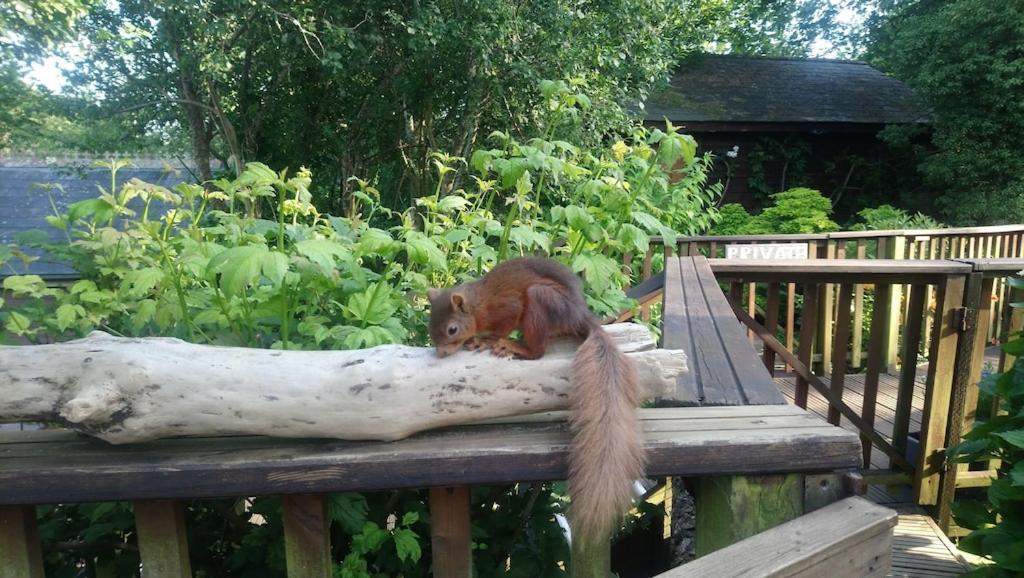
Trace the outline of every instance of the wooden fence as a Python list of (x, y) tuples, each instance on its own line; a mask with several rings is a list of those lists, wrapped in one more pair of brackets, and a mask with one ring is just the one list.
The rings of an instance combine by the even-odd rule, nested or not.
[[(762, 340), (764, 365), (771, 371), (795, 372), (794, 404), (807, 409), (810, 387), (826, 400), (828, 421), (838, 426), (842, 415), (861, 432), (864, 448), (863, 463), (865, 478), (883, 483), (911, 483), (915, 500), (921, 505), (935, 505), (941, 528), (955, 535), (961, 531), (950, 522), (950, 505), (957, 489), (989, 485), (999, 463), (945, 465), (944, 448), (957, 443), (972, 425), (979, 408), (979, 382), (983, 371), (1005, 370), (1011, 361), (999, 354), (997, 362), (985, 368), (986, 346), (1005, 341), (1007, 333), (1024, 327), (1020, 311), (1009, 304), (1024, 298), (1003, 281), (1024, 268), (1024, 258), (959, 259), (963, 246), (969, 255), (980, 247), (998, 247), (1001, 253), (1021, 251), (1020, 233), (1011, 234), (1008, 241), (985, 238), (984, 242), (946, 234), (930, 239), (923, 255), (943, 255), (954, 259), (905, 259), (849, 258), (848, 237), (820, 240), (800, 236), (799, 242), (820, 243), (830, 254), (824, 259), (781, 261), (712, 258), (709, 265), (725, 288), (735, 313), (748, 327), (751, 337)], [(921, 254), (922, 236), (916, 233), (893, 243), (893, 237), (856, 238), (852, 249), (858, 253), (901, 246), (902, 256)], [(681, 238), (674, 251), (717, 254), (731, 238)], [(894, 410), (891, 428), (878, 429), (875, 416), (882, 403)], [(859, 409), (852, 408), (843, 396), (852, 377), (857, 377)], [(659, 259), (649, 252), (640, 267), (655, 276)], [(911, 417), (913, 411), (921, 412), (919, 437), (915, 440)], [(897, 376), (895, 391), (879, 391), (880, 381), (892, 382), (891, 372)], [(872, 465), (873, 452), (883, 452), (885, 466)], [(913, 399), (924, 380), (923, 407)]]
[[(778, 243), (798, 243), (807, 245), (808, 259), (881, 259), (904, 260), (989, 259), (1024, 259), (1024, 224), (1002, 226), (916, 230), (859, 231), (793, 235), (706, 236), (678, 237), (672, 246), (666, 247), (662, 238), (652, 237), (652, 247), (642, 261), (641, 268), (649, 276), (652, 266), (657, 270), (657, 253), (706, 256), (710, 258), (725, 257), (729, 245), (754, 245)], [(819, 337), (813, 349), (813, 361), (827, 372), (831, 370), (832, 360), (830, 351), (821, 345), (832, 341), (837, 320), (838, 287), (831, 283), (825, 283), (816, 302)], [(908, 320), (909, 285), (894, 285), (887, 295), (891, 312), (885, 336), (884, 364), (888, 372), (895, 375), (899, 372), (899, 327)], [(866, 304), (863, 286), (856, 286), (852, 301), (852, 316), (854, 323), (851, 335), (853, 351), (859, 352), (849, 359), (849, 368), (860, 369), (868, 353), (863, 328), (870, 309)], [(1004, 333), (1003, 316), (993, 315), (1007, 298), (1007, 287), (1000, 279), (994, 283), (989, 312), (994, 322), (988, 329), (987, 339), (994, 340)], [(742, 288), (749, 310), (757, 302), (767, 298), (766, 294), (755, 295), (750, 285)], [(921, 353), (927, 353), (931, 334), (931, 319), (925, 319)], [(787, 346), (795, 343), (795, 327), (788, 322), (783, 325)], [(785, 291), (787, 312), (795, 307), (793, 286), (788, 284)], [(925, 298), (926, 306), (933, 306), (937, 297), (934, 287), (930, 287)]]

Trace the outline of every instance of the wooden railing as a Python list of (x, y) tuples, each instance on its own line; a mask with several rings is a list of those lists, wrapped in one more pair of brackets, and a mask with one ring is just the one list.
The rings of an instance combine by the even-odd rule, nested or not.
[[(856, 231), (814, 234), (784, 235), (706, 236), (677, 237), (672, 245), (666, 247), (662, 238), (653, 236), (651, 248), (636, 266), (647, 279), (651, 271), (659, 271), (660, 254), (703, 255), (711, 258), (726, 257), (727, 246), (778, 243), (798, 243), (807, 245), (807, 254), (809, 259), (881, 259), (904, 260), (991, 259), (1024, 259), (1024, 224), (1003, 226), (917, 230)], [(819, 339), (814, 346), (813, 361), (830, 371), (832, 360), (829, 351), (820, 344), (832, 341), (838, 313), (836, 306), (839, 298), (835, 284), (827, 283), (816, 301)], [(908, 317), (909, 285), (892, 285), (887, 297), (892, 311), (886, 331), (885, 367), (890, 374), (899, 372), (898, 331)], [(849, 368), (860, 369), (868, 353), (866, 337), (861, 329), (866, 315), (865, 295), (862, 287), (855, 287), (851, 313), (854, 323), (851, 336), (853, 350), (859, 353), (849, 359)], [(1008, 288), (1000, 279), (993, 286), (990, 312), (994, 321), (988, 328), (987, 339), (994, 340), (1004, 333), (1003, 318), (994, 313), (1005, 302)], [(767, 298), (766, 294), (754, 295), (749, 285), (740, 289), (748, 305)], [(931, 319), (925, 319), (921, 353), (928, 351), (931, 330)], [(784, 321), (785, 343), (791, 347), (795, 341), (794, 325)], [(792, 301), (793, 286), (786, 286), (786, 310), (791, 312), (796, 304)], [(930, 287), (924, 301), (929, 307), (936, 302), (935, 288)]]
[[(956, 531), (950, 522), (949, 507), (958, 488), (988, 485), (999, 463), (945, 465), (944, 448), (954, 444), (972, 427), (979, 404), (978, 383), (985, 365), (986, 348), (993, 332), (1020, 331), (1022, 314), (1008, 305), (1023, 298), (1002, 281), (1024, 267), (1024, 259), (898, 261), (870, 259), (775, 261), (711, 259), (711, 268), (726, 289), (737, 317), (747, 325), (753, 338), (761, 341), (765, 366), (779, 377), (793, 375), (793, 403), (821, 413), (838, 426), (843, 417), (863, 435), (865, 477), (886, 483), (911, 482), (918, 504), (935, 505), (942, 529)], [(888, 376), (886, 350), (899, 350), (897, 377)], [(832, 321), (827, 334), (819, 317), (826, 310)], [(919, 439), (913, 438), (916, 412), (921, 412)], [(867, 305), (858, 319), (855, 301), (859, 296)], [(893, 291), (902, 290), (906, 303), (893, 303)], [(1010, 361), (1003, 356), (991, 370), (1004, 370)], [(854, 360), (861, 359), (863, 346), (867, 349), (864, 366), (854, 367)], [(888, 332), (895, 317), (898, 330), (894, 337)], [(993, 300), (1001, 287), (1006, 293), (996, 304)], [(834, 302), (823, 308), (822, 302), (829, 293)], [(887, 412), (884, 424), (877, 419), (880, 411)], [(852, 401), (850, 394), (851, 381), (857, 383)], [(858, 330), (864, 336), (859, 341), (853, 337)]]

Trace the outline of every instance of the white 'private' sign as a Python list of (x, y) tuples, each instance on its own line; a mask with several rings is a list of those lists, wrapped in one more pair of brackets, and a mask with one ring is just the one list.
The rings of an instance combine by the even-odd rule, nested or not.
[(769, 244), (739, 244), (726, 246), (726, 259), (765, 259), (769, 260), (802, 259), (808, 259), (808, 247), (806, 243), (773, 243)]

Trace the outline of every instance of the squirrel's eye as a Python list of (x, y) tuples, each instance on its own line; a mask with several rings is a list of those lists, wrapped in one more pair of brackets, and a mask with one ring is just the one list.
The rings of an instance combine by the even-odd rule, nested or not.
[(453, 324), (448, 327), (447, 332), (449, 336), (453, 336), (457, 334), (459, 330), (458, 326)]

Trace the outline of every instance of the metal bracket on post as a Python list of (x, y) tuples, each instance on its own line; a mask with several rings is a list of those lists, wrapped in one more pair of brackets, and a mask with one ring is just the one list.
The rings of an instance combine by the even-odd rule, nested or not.
[(966, 307), (960, 307), (955, 310), (954, 320), (955, 324), (955, 329), (961, 334), (966, 334), (975, 328), (977, 322), (978, 310)]

